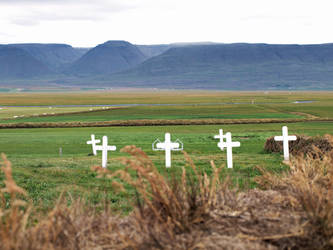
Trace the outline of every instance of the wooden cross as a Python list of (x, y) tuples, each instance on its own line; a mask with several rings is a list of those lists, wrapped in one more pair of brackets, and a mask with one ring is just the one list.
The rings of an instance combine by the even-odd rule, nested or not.
[(219, 135), (214, 135), (214, 139), (220, 139), (219, 143), (216, 145), (222, 150), (224, 150), (224, 147), (222, 145), (223, 141), (224, 143), (223, 139), (226, 138), (226, 135), (223, 135), (223, 129), (219, 129)]
[(170, 133), (166, 133), (165, 136), (165, 141), (163, 142), (159, 142), (156, 144), (156, 148), (154, 148), (154, 143), (153, 146), (153, 150), (165, 150), (165, 164), (167, 168), (171, 167), (171, 151), (174, 150), (182, 150), (182, 147), (180, 147), (181, 142), (178, 140), (176, 140), (180, 142), (171, 142), (171, 138)]
[(284, 159), (285, 161), (289, 161), (289, 141), (293, 141), (297, 140), (297, 137), (293, 135), (294, 136), (288, 136), (288, 128), (287, 126), (283, 126), (282, 129), (282, 136), (275, 136), (274, 139), (276, 141), (283, 141), (283, 145)]
[(96, 149), (96, 144), (101, 142), (100, 140), (96, 140), (95, 137), (95, 136), (93, 133), (91, 136), (91, 140), (86, 142), (88, 143), (86, 144), (91, 144), (92, 146), (93, 153), (96, 157), (97, 154)]
[(108, 151), (114, 151), (116, 150), (116, 146), (109, 146), (108, 143), (108, 138), (107, 136), (103, 136), (102, 143), (102, 145), (98, 145), (96, 146), (96, 150), (98, 150), (102, 151), (102, 167), (105, 168), (106, 168), (107, 164), (107, 159)]
[(226, 140), (226, 142), (223, 142), (223, 141), (218, 144), (221, 150), (223, 150), (225, 146), (227, 149), (227, 164), (228, 168), (233, 168), (232, 147), (240, 147), (240, 142), (232, 142), (231, 133), (229, 132), (227, 132), (225, 136)]

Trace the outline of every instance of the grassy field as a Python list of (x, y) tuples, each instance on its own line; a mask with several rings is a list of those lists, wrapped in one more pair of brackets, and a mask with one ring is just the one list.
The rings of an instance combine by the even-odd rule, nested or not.
[(30, 117), (59, 114), (65, 114), (77, 112), (86, 112), (92, 110), (100, 109), (101, 108), (79, 107), (4, 107), (0, 108), (0, 121), (4, 119), (5, 119), (22, 118), (27, 116)]
[[(167, 91), (145, 93), (137, 92), (122, 93), (124, 92), (66, 93), (60, 94), (55, 93), (17, 94), (0, 94), (0, 108), (0, 123), (49, 122), (98, 122), (118, 120), (163, 119), (169, 120), (182, 119), (287, 119), (314, 118), (333, 118), (333, 92), (267, 92), (231, 92)], [(118, 109), (103, 110), (99, 107), (50, 107), (50, 105), (121, 105)], [(25, 105), (34, 107), (6, 107), (6, 105), (17, 106)], [(142, 104), (147, 106), (126, 106), (126, 104)], [(72, 114), (73, 112), (88, 111), (93, 111), (81, 114)], [(161, 104), (166, 106), (149, 106), (150, 104)], [(294, 103), (303, 101), (313, 101), (310, 103)]]
[(261, 92), (239, 92), (207, 91), (182, 91), (173, 91), (114, 91), (92, 92), (47, 93), (0, 93), (0, 105), (7, 106), (38, 106), (43, 105), (47, 106), (54, 105), (91, 105), (96, 104), (100, 105), (109, 104), (132, 104), (141, 103), (145, 104), (156, 103), (166, 104), (171, 103), (185, 104), (208, 103), (230, 103), (245, 102), (250, 103), (253, 101), (256, 103), (291, 103), (297, 100), (300, 101), (320, 101), (323, 103), (332, 103), (332, 98), (333, 92), (267, 92), (269, 91)]
[[(164, 132), (171, 132), (173, 141), (178, 138), (184, 143), (184, 148), (189, 154), (199, 169), (209, 173), (211, 170), (209, 162), (213, 159), (217, 166), (226, 165), (226, 153), (219, 150), (217, 146), (217, 141), (213, 137), (221, 126), (175, 126), (167, 127), (155, 126), (153, 127), (127, 127), (105, 128), (79, 128), (57, 129), (20, 129), (0, 130), (0, 152), (4, 152), (13, 163), (14, 176), (19, 185), (27, 190), (36, 204), (40, 204), (43, 209), (52, 207), (57, 198), (62, 191), (68, 192), (74, 197), (82, 196), (97, 205), (102, 201), (106, 199), (112, 203), (115, 209), (123, 211), (129, 211), (132, 205), (128, 202), (134, 194), (132, 189), (125, 193), (117, 194), (111, 190), (110, 180), (96, 178), (96, 174), (91, 171), (89, 167), (101, 164), (101, 155), (91, 157), (91, 147), (85, 143), (93, 132), (99, 139), (104, 135), (108, 135), (110, 145), (116, 145), (118, 150), (110, 153), (108, 165), (111, 170), (123, 169), (120, 158), (128, 155), (118, 151), (126, 145), (136, 145), (146, 152), (161, 172), (177, 173), (186, 164), (182, 152), (172, 152), (172, 169), (166, 170), (164, 166), (164, 153), (160, 151), (152, 151), (151, 144), (157, 138), (164, 139)], [(254, 167), (258, 165), (278, 173), (284, 168), (281, 156), (276, 154), (267, 154), (262, 150), (266, 139), (271, 136), (280, 134), (282, 124), (265, 124), (254, 126), (250, 125), (233, 125), (223, 126), (224, 131), (232, 132), (233, 140), (241, 142), (241, 148), (234, 148), (234, 169), (230, 170), (226, 169), (225, 173), (236, 176), (235, 181), (247, 188), (253, 186), (251, 178), (259, 173)], [(326, 133), (333, 133), (332, 123), (315, 122), (288, 124), (291, 134), (322, 135)], [(59, 155), (60, 146), (63, 153)]]
[[(108, 200), (115, 209), (125, 212), (130, 210), (134, 190), (130, 189), (120, 194), (114, 193), (109, 180), (96, 178), (96, 174), (90, 170), (91, 166), (100, 165), (101, 155), (91, 156), (91, 148), (85, 143), (93, 132), (99, 139), (104, 135), (109, 136), (109, 144), (117, 146), (117, 152), (110, 152), (108, 165), (111, 170), (122, 169), (121, 158), (127, 155), (118, 151), (126, 145), (135, 145), (143, 149), (162, 173), (177, 174), (186, 163), (182, 152), (173, 152), (172, 157), (173, 168), (167, 170), (164, 166), (164, 153), (160, 151), (152, 151), (151, 144), (157, 138), (164, 139), (164, 132), (171, 132), (173, 141), (178, 138), (184, 143), (184, 147), (200, 170), (210, 172), (210, 160), (214, 160), (217, 166), (226, 165), (226, 153), (219, 150), (213, 136), (218, 133), (219, 128), (232, 132), (233, 140), (241, 142), (241, 148), (234, 148), (234, 170), (225, 169), (224, 173), (236, 176), (235, 181), (244, 188), (253, 187), (252, 177), (259, 173), (254, 167), (258, 165), (278, 173), (286, 167), (281, 163), (282, 157), (276, 154), (268, 154), (263, 151), (265, 141), (268, 137), (281, 134), (282, 123), (258, 124), (180, 126), (150, 126), (87, 128), (0, 129), (0, 152), (4, 152), (12, 162), (14, 177), (18, 184), (27, 190), (35, 204), (40, 204), (41, 209), (51, 208), (61, 192), (65, 191), (73, 197), (83, 197), (97, 206)], [(171, 91), (167, 92), (136, 92), (124, 93), (120, 92), (92, 93), (23, 93), (0, 93), (0, 123), (33, 122), (66, 122), (77, 121), (82, 122), (147, 119), (163, 119), (167, 120), (180, 119), (254, 119), (271, 118), (280, 119), (317, 117), (322, 118), (333, 118), (333, 92), (268, 93), (260, 92), (202, 92), (194, 91), (182, 92)], [(88, 107), (49, 108), (50, 105), (130, 104), (142, 104), (156, 103), (171, 104), (179, 104), (172, 106), (130, 106), (117, 109), (96, 111), (83, 113), (41, 117), (28, 117), (4, 120), (15, 115), (30, 115), (51, 112), (61, 113), (87, 111)], [(300, 122), (288, 124), (290, 133), (295, 134), (316, 135), (333, 134), (333, 122)], [(17, 107), (7, 108), (6, 105), (18, 106), (25, 105), (34, 105), (46, 107)], [(315, 102), (309, 103), (294, 103), (292, 102), (310, 100)], [(59, 148), (62, 148), (63, 155), (59, 156)], [(227, 103), (245, 103), (243, 104), (225, 104)]]
[(84, 122), (97, 122), (117, 120), (129, 120), (152, 119), (164, 119), (168, 120), (183, 119), (266, 119), (279, 118), (283, 119), (294, 118), (303, 118), (307, 116), (303, 114), (295, 114), (277, 111), (270, 107), (269, 108), (259, 105), (192, 105), (188, 106), (144, 106), (124, 107), (115, 109), (95, 111), (82, 114), (68, 114), (53, 116), (45, 116), (2, 120), (1, 123), (33, 122), (73, 122), (77, 121)]

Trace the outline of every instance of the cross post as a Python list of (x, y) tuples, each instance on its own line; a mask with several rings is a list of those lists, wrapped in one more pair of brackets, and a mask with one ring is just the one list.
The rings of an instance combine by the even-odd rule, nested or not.
[(225, 136), (226, 140), (226, 142), (220, 142), (219, 145), (220, 149), (223, 150), (225, 146), (227, 149), (227, 167), (229, 168), (233, 168), (232, 147), (240, 147), (240, 142), (232, 142), (231, 133), (229, 132), (227, 132)]
[(101, 142), (100, 140), (96, 140), (95, 137), (95, 136), (93, 133), (91, 136), (91, 140), (86, 142), (88, 143), (86, 144), (91, 144), (92, 146), (93, 153), (96, 157), (97, 154), (96, 149), (96, 143), (100, 143)]
[(294, 136), (288, 136), (288, 128), (287, 126), (283, 126), (282, 129), (282, 136), (275, 136), (274, 139), (276, 141), (283, 141), (283, 145), (284, 159), (285, 161), (289, 161), (289, 141), (293, 141), (297, 140), (297, 137), (293, 135)]
[(107, 159), (108, 151), (114, 151), (116, 150), (116, 146), (109, 146), (108, 143), (108, 138), (107, 136), (103, 136), (102, 143), (102, 145), (98, 145), (96, 146), (96, 150), (98, 150), (102, 151), (102, 167), (105, 168), (106, 168), (107, 164)]
[(181, 150), (180, 145), (180, 143), (176, 142), (171, 142), (171, 138), (170, 133), (166, 133), (165, 136), (165, 140), (164, 142), (160, 142), (156, 144), (156, 150), (165, 150), (165, 164), (167, 168), (171, 167), (171, 151), (174, 150)]
[(226, 135), (223, 135), (223, 129), (219, 129), (219, 135), (214, 135), (214, 139), (220, 139), (220, 140), (217, 145), (221, 150), (225, 150), (224, 149), (223, 145), (222, 147), (223, 139), (226, 138)]

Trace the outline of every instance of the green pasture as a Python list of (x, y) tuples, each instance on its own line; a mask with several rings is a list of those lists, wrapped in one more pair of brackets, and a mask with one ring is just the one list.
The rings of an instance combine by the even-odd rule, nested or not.
[[(172, 153), (172, 168), (168, 169), (164, 168), (164, 151), (152, 151), (152, 142), (158, 138), (163, 141), (165, 132), (170, 132), (173, 140), (180, 139), (184, 144), (184, 148), (200, 171), (211, 172), (210, 161), (214, 159), (215, 165), (224, 167), (220, 178), (231, 175), (235, 185), (245, 188), (254, 187), (253, 177), (259, 175), (256, 165), (278, 173), (286, 168), (282, 163), (282, 156), (277, 154), (268, 154), (263, 151), (265, 140), (271, 136), (281, 134), (282, 123), (273, 124), (257, 124), (182, 126), (153, 126), (86, 128), (4, 129), (0, 129), (0, 152), (5, 153), (13, 164), (13, 175), (18, 184), (27, 190), (33, 203), (40, 205), (40, 209), (44, 210), (52, 207), (62, 192), (69, 197), (76, 198), (80, 197), (97, 206), (109, 203), (116, 209), (125, 212), (131, 209), (131, 201), (135, 200), (134, 190), (127, 186), (127, 192), (117, 193), (111, 187), (111, 180), (103, 178), (96, 178), (96, 174), (89, 168), (101, 164), (101, 155), (91, 156), (91, 146), (85, 143), (93, 133), (98, 139), (105, 135), (109, 137), (109, 144), (117, 146), (117, 151), (109, 154), (108, 168), (113, 171), (125, 168), (121, 163), (121, 157), (128, 157), (127, 153), (121, 153), (120, 149), (127, 145), (135, 145), (147, 153), (160, 172), (169, 176), (178, 176), (182, 166), (191, 171), (182, 153), (178, 151)], [(35, 122), (92, 122), (118, 120), (161, 119), (166, 120), (183, 119), (264, 119), (333, 118), (333, 92), (230, 92), (196, 91), (154, 91), (148, 92), (132, 91), (128, 92), (106, 91), (100, 92), (45, 93), (0, 93), (0, 123)], [(288, 123), (290, 134), (321, 135), (328, 133), (333, 134), (333, 122), (308, 122)], [(233, 149), (234, 169), (226, 169), (226, 152), (221, 152), (214, 137), (220, 128), (231, 132), (234, 141), (241, 141), (241, 147)], [(91, 107), (50, 107), (50, 105), (98, 105), (123, 104), (121, 108), (87, 112)], [(161, 106), (130, 106), (125, 104), (178, 104)], [(296, 101), (314, 101), (310, 103), (293, 103)], [(55, 113), (55, 116), (43, 116), (44, 113), (49, 114)], [(35, 107), (18, 107), (26, 105)], [(101, 107), (94, 107), (91, 109), (101, 109)], [(59, 156), (59, 148), (63, 150)]]
[(13, 121), (17, 121), (17, 119), (22, 119), (27, 116), (41, 116), (46, 115), (63, 114), (75, 112), (79, 112), (92, 110), (101, 109), (102, 108), (95, 107), (89, 108), (91, 107), (0, 107), (0, 122), (3, 122), (2, 118), (3, 119), (13, 119)]
[(332, 103), (333, 92), (328, 91), (324, 92), (293, 92), (289, 91), (281, 92), (260, 91), (250, 92), (212, 91), (208, 91), (198, 90), (194, 91), (186, 90), (162, 91), (158, 90), (154, 91), (144, 90), (137, 91), (133, 90), (125, 91), (109, 90), (111, 91), (91, 92), (74, 92), (56, 93), (52, 92), (48, 93), (0, 93), (0, 105), (5, 106), (39, 106), (43, 105), (47, 106), (52, 105), (87, 105), (126, 104), (137, 104), (135, 103), (149, 104), (153, 103), (170, 104), (168, 103), (181, 104), (212, 103), (239, 103), (243, 102), (250, 103), (253, 101), (258, 104), (269, 103), (291, 103), (295, 101), (306, 101), (311, 100), (316, 101), (320, 101), (324, 103)]
[[(96, 178), (96, 174), (90, 170), (90, 166), (101, 165), (101, 153), (97, 156), (91, 156), (91, 147), (85, 143), (93, 132), (99, 138), (106, 134), (109, 138), (109, 145), (117, 145), (117, 151), (109, 154), (108, 168), (112, 170), (123, 169), (120, 159), (129, 155), (118, 151), (126, 145), (135, 145), (145, 151), (160, 171), (166, 174), (171, 175), (180, 171), (182, 166), (187, 166), (183, 154), (179, 152), (172, 152), (172, 168), (168, 169), (164, 168), (164, 151), (152, 151), (152, 142), (159, 137), (163, 141), (165, 132), (170, 132), (173, 140), (180, 139), (184, 144), (184, 148), (200, 171), (211, 172), (210, 161), (214, 160), (216, 166), (226, 166), (226, 152), (221, 152), (217, 146), (218, 141), (213, 138), (220, 128), (232, 132), (233, 140), (241, 142), (241, 148), (234, 148), (234, 169), (224, 169), (221, 178), (227, 174), (235, 176), (235, 181), (239, 186), (253, 187), (252, 177), (259, 175), (254, 166), (261, 166), (277, 173), (281, 172), (285, 167), (282, 163), (282, 156), (275, 154), (268, 154), (263, 151), (264, 142), (268, 137), (281, 134), (281, 128), (284, 124), (264, 124), (256, 125), (238, 125), (216, 126), (211, 125), (195, 126), (116, 127), (102, 128), (13, 129), (0, 129), (0, 152), (4, 152), (12, 162), (14, 177), (18, 184), (27, 190), (35, 204), (40, 204), (42, 209), (52, 207), (62, 191), (71, 197), (82, 197), (97, 205), (101, 205), (105, 201), (110, 202), (114, 208), (123, 211), (128, 211), (132, 208), (130, 202), (134, 196), (134, 190), (128, 187), (127, 193), (115, 193), (111, 186), (111, 180)], [(296, 123), (288, 124), (290, 134), (322, 135), (328, 133), (333, 133), (333, 124), (328, 122), (313, 122), (309, 123)], [(60, 146), (63, 153), (59, 155)]]
[[(179, 119), (260, 119), (269, 118), (267, 119), (278, 118), (284, 119), (293, 118), (303, 118), (307, 116), (304, 114), (295, 114), (284, 111), (280, 111), (271, 107), (267, 107), (263, 105), (241, 104), (229, 105), (203, 105), (157, 106), (127, 106), (115, 109), (102, 110), (79, 114), (66, 114), (55, 116), (27, 117), (5, 120), (0, 120), (1, 123), (34, 122), (72, 122), (76, 121), (85, 122), (93, 122), (117, 120), (129, 120), (152, 119), (164, 119), (168, 120)], [(37, 108), (29, 108), (32, 110)], [(1, 116), (1, 109), (0, 111), (0, 118)]]
[[(316, 118), (333, 118), (333, 92), (230, 92), (186, 91), (126, 92), (115, 92), (49, 93), (0, 93), (0, 123), (43, 122), (99, 122), (117, 120), (164, 119), (259, 119), (281, 119)], [(115, 109), (101, 110), (103, 107), (51, 107), (47, 105), (121, 105)], [(125, 104), (171, 104), (175, 105), (157, 106), (129, 106)], [(93, 112), (78, 114), (70, 114), (71, 112), (89, 111)], [(311, 101), (311, 103), (296, 103), (294, 102)], [(18, 107), (21, 105), (27, 105), (33, 107)], [(16, 107), (9, 107), (5, 105), (11, 105)]]

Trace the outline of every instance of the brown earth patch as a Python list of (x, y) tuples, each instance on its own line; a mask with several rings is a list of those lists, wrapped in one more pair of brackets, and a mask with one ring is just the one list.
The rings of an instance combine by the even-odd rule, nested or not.
[[(325, 135), (324, 137), (312, 137), (301, 135), (297, 135), (297, 141), (289, 141), (289, 150), (292, 155), (306, 155), (308, 154), (314, 157), (320, 156), (332, 151), (333, 149), (333, 136), (329, 135)], [(269, 153), (283, 153), (283, 143), (280, 141), (275, 141), (273, 137), (269, 137), (265, 143), (264, 150)]]

